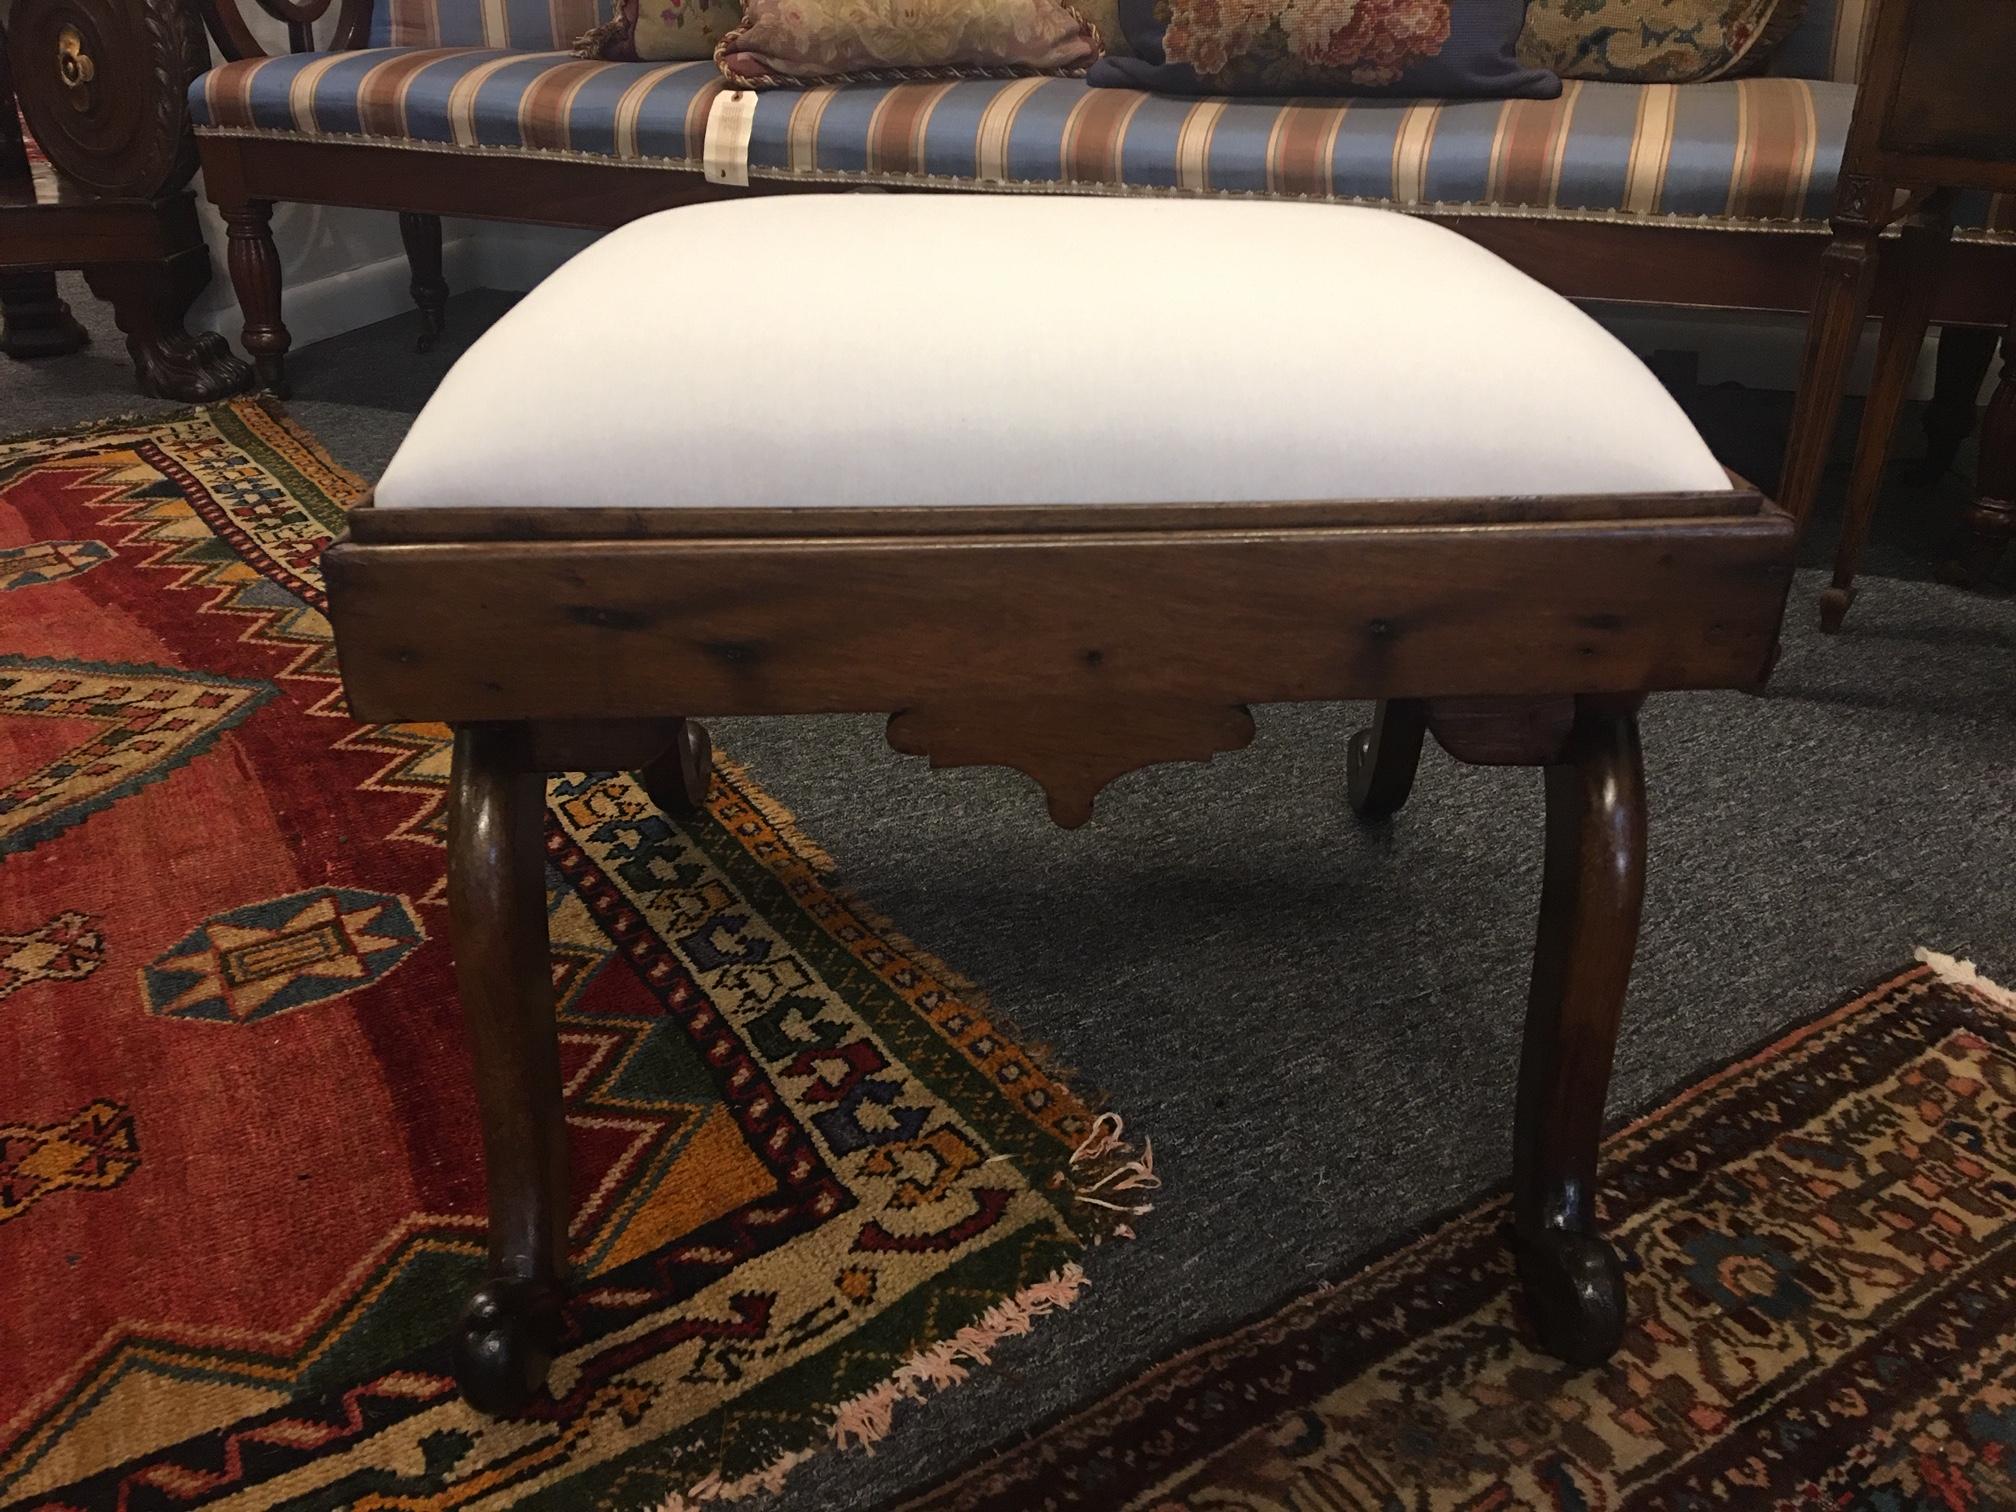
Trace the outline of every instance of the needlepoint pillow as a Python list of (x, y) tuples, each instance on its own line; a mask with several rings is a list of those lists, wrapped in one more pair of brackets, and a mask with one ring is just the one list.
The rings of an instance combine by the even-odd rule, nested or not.
[(577, 56), (624, 61), (687, 61), (711, 59), (724, 37), (741, 23), (741, 0), (618, 0), (611, 19), (582, 36), (574, 46)]
[(1080, 74), (1099, 56), (1097, 33), (1084, 16), (1062, 0), (743, 0), (743, 24), (724, 39), (715, 55), (724, 75), (733, 83), (761, 86), (1033, 74)]
[(1525, 0), (1118, 0), (1118, 15), (1133, 58), (1107, 57), (1090, 71), (1091, 84), (1195, 94), (1482, 96), (1554, 97), (1562, 87), (1554, 72), (1522, 63), (1516, 54)]
[(1530, 67), (1550, 69), (1565, 77), (1634, 83), (1688, 83), (1760, 72), (1778, 45), (1797, 27), (1807, 0), (1531, 0), (1517, 53)]

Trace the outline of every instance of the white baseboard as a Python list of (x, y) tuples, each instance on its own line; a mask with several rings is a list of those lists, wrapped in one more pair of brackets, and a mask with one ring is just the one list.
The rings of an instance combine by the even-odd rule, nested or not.
[[(283, 283), (282, 312), (295, 349), (412, 311), (409, 268), (404, 255), (396, 255), (306, 280)], [(220, 270), (190, 313), (190, 327), (214, 329), (237, 345), (243, 319), (229, 281)], [(465, 237), (443, 242), (443, 267), (451, 293), (482, 286), (477, 276), (479, 261), (475, 240)]]

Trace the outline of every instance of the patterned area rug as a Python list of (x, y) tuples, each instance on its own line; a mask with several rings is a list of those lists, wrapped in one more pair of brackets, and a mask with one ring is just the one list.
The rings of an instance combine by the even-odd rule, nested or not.
[(1157, 1512), (1621, 1512), (1622, 1508), (1699, 1512), (2003, 1512), (2016, 1506), (2016, 997), (1941, 956), (1927, 960), (1695, 1086), (1611, 1140), (1601, 1204), (1631, 1263), (1632, 1329), (1610, 1368), (1578, 1374), (1530, 1351), (1514, 1317), (1502, 1200), (1485, 1204), (1285, 1309), (1163, 1362), (1117, 1393), (906, 1506), (909, 1512), (1016, 1512), (1068, 1508)]
[(820, 855), (748, 776), (725, 763), (706, 819), (672, 826), (627, 775), (575, 774), (553, 784), (546, 840), (582, 1283), (547, 1397), (510, 1422), (461, 1406), (437, 1341), (481, 1264), (480, 1154), (447, 948), (442, 846), (445, 730), (354, 725), (344, 712), (316, 566), (357, 486), (274, 408), (249, 399), (163, 421), (0, 444), (0, 1436), (0, 1504), (38, 1509), (496, 1506), (635, 1509), (763, 1488), (819, 1445), (872, 1440), (901, 1401), (947, 1383), (1085, 1284), (1077, 1257), (1154, 1180), (1116, 1131), (990, 1018), (979, 994), (827, 887)]

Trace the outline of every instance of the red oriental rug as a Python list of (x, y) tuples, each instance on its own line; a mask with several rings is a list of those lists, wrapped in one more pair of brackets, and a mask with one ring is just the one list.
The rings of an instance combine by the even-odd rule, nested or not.
[(1153, 1184), (1101, 1119), (992, 1019), (977, 992), (827, 887), (821, 855), (747, 776), (725, 763), (707, 817), (675, 827), (626, 775), (572, 774), (551, 788), (551, 917), (577, 1198), (572, 1238), (582, 1281), (548, 1393), (514, 1420), (485, 1419), (458, 1402), (438, 1339), (481, 1265), (480, 1155), (447, 947), (442, 875), (445, 730), (357, 726), (344, 712), (316, 565), (357, 485), (271, 405), (250, 399), (162, 420), (0, 443), (0, 1426), (0, 1505), (46, 1509), (544, 1506), (634, 1508), (764, 1488), (823, 1443), (874, 1438), (899, 1402), (945, 1382), (1083, 1286), (1078, 1261), (1116, 1189)]

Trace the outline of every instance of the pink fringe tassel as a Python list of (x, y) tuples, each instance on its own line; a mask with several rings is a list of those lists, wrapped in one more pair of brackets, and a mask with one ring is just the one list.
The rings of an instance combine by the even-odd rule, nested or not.
[[(1074, 1262), (1064, 1265), (1056, 1274), (991, 1307), (979, 1320), (907, 1361), (890, 1379), (839, 1407), (832, 1426), (833, 1442), (842, 1449), (858, 1448), (872, 1454), (874, 1445), (888, 1434), (900, 1403), (921, 1400), (932, 1390), (950, 1387), (968, 1379), (972, 1366), (985, 1366), (1002, 1340), (1027, 1335), (1042, 1316), (1070, 1307), (1089, 1284), (1083, 1268)], [(759, 1492), (779, 1492), (790, 1472), (819, 1451), (810, 1448), (789, 1454), (761, 1471), (729, 1482), (712, 1473), (684, 1493), (675, 1492), (655, 1507), (655, 1512), (705, 1512), (705, 1507), (740, 1500)]]

